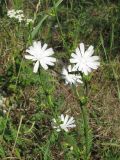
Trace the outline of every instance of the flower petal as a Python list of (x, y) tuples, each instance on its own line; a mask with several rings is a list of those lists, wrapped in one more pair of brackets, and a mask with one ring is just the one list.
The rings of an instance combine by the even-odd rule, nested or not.
[(85, 75), (88, 75), (88, 71), (87, 66), (84, 66), (82, 70)]
[(52, 57), (46, 57), (44, 58), (47, 63), (47, 61), (56, 62), (56, 58)]
[(84, 44), (82, 43), (80, 43), (80, 47), (81, 55), (84, 56), (85, 51)]
[(36, 73), (37, 73), (39, 66), (39, 61), (37, 61), (34, 66), (33, 72)]
[(54, 54), (54, 52), (52, 48), (50, 48), (44, 51), (44, 55), (47, 57)]
[(70, 61), (70, 63), (77, 63), (77, 59), (71, 58)]
[(68, 122), (67, 124), (69, 125), (70, 124), (73, 122), (74, 124), (75, 121), (73, 117), (71, 117)]
[(64, 116), (65, 115), (61, 114), (61, 119), (64, 123)]
[(25, 58), (29, 60), (35, 61), (36, 60), (34, 56), (30, 55), (25, 55)]
[(70, 124), (69, 126), (68, 124), (68, 128), (73, 128), (77, 126), (74, 124)]
[(79, 56), (81, 56), (81, 53), (79, 48), (77, 47), (75, 51), (76, 51), (76, 55)]
[(68, 71), (71, 72), (72, 70), (72, 68), (70, 64), (68, 67)]
[(68, 74), (67, 70), (64, 68), (63, 67), (62, 74), (66, 76), (68, 75)]
[(67, 114), (65, 117), (64, 124), (66, 124), (69, 118), (69, 116)]
[(85, 56), (88, 57), (89, 55), (89, 57), (93, 55), (94, 51), (94, 47), (92, 45), (90, 46), (89, 47), (85, 52)]
[(42, 51), (45, 51), (46, 50), (48, 45), (45, 43), (42, 48)]
[(42, 67), (46, 70), (48, 69), (48, 67), (41, 59), (40, 63)]

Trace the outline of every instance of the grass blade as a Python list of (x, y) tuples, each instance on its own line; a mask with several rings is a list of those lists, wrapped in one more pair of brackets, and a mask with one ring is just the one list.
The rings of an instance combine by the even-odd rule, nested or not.
[(38, 24), (33, 31), (31, 35), (32, 40), (33, 39), (39, 31), (40, 28), (42, 24), (48, 17), (48, 15), (45, 15)]

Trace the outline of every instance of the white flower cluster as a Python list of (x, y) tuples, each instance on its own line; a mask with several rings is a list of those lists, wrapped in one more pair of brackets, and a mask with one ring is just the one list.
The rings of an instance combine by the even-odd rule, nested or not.
[(8, 17), (17, 19), (19, 22), (23, 21), (24, 19), (24, 15), (22, 10), (17, 10), (11, 9), (13, 10), (8, 10), (8, 14), (7, 12)]
[(25, 21), (28, 26), (30, 23), (34, 23), (33, 19), (26, 19), (24, 15), (23, 10), (19, 10), (11, 9), (13, 10), (8, 10), (7, 15), (9, 18), (13, 18), (17, 20), (19, 21), (17, 22), (20, 22)]
[[(99, 66), (100, 65), (99, 58), (98, 56), (93, 56), (94, 51), (94, 47), (93, 46), (89, 46), (89, 47), (85, 52), (85, 47), (83, 43), (80, 43), (79, 48), (76, 48), (76, 49), (75, 53), (72, 53), (71, 56), (70, 62), (75, 65), (72, 67), (73, 66), (69, 65), (66, 70), (65, 66), (62, 71), (62, 76), (64, 80), (65, 78), (65, 83), (70, 85), (72, 84), (83, 83), (82, 81), (82, 77), (80, 76), (80, 72), (84, 73), (85, 75), (89, 75), (87, 74), (93, 71), (91, 70), (97, 69)], [(33, 46), (30, 46), (29, 49), (25, 50), (31, 55), (25, 55), (25, 58), (36, 62), (34, 66), (33, 72), (37, 72), (40, 65), (46, 70), (48, 69), (48, 66), (53, 66), (57, 59), (50, 56), (54, 54), (54, 52), (52, 48), (47, 49), (47, 44), (45, 44), (44, 43), (43, 48), (40, 41), (35, 41), (33, 44)], [(78, 72), (78, 74), (73, 73), (75, 72)]]
[(30, 23), (34, 23), (33, 19), (28, 18), (27, 20), (26, 18), (26, 24), (29, 25)]
[[(91, 70), (97, 69), (100, 64), (98, 56), (93, 56), (94, 51), (94, 47), (93, 46), (89, 46), (87, 50), (85, 52), (85, 47), (83, 43), (80, 43), (79, 48), (76, 48), (75, 53), (73, 53), (71, 54), (70, 63), (75, 64), (72, 66), (70, 65), (66, 68), (64, 67), (61, 74), (62, 74), (62, 78), (64, 79), (66, 84), (68, 84), (73, 85), (71, 84), (77, 85), (77, 83), (83, 83), (82, 80), (80, 73), (82, 73), (86, 75), (89, 75), (87, 74), (93, 71)], [(34, 66), (33, 71), (35, 73), (37, 73), (40, 66), (46, 70), (48, 69), (48, 66), (54, 66), (55, 61), (56, 63), (56, 58), (55, 58), (51, 56), (55, 53), (54, 52), (52, 48), (47, 48), (48, 46), (46, 43), (42, 46), (40, 41), (34, 41), (32, 46), (31, 46), (25, 51), (30, 54), (26, 55), (25, 54), (25, 58), (34, 62)], [(67, 132), (72, 128), (76, 127), (74, 118), (69, 116), (69, 115), (64, 116), (62, 113), (61, 116), (60, 115), (56, 121), (55, 117), (52, 122), (52, 126), (57, 132), (61, 132), (59, 131), (63, 130)]]
[(5, 102), (6, 104), (6, 98), (0, 95), (0, 111), (2, 108), (2, 111), (5, 115), (6, 111), (4, 108), (6, 107)]
[(5, 105), (6, 98), (5, 98), (2, 96), (0, 96), (0, 107), (4, 107)]
[(62, 113), (61, 115), (58, 119), (58, 121), (55, 119), (53, 119), (52, 124), (53, 128), (56, 129), (57, 132), (61, 132), (59, 131), (63, 130), (67, 132), (72, 128), (76, 127), (74, 117), (70, 117), (69, 115), (64, 116)]

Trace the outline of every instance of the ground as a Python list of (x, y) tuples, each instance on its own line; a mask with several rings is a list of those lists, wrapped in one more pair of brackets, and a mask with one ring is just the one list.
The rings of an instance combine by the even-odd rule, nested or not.
[[(91, 1), (89, 0), (69, 0), (65, 1), (59, 0), (43, 0), (39, 1), (21, 0), (13, 0), (12, 3), (7, 4), (6, 1), (0, 1), (1, 5), (0, 14), (0, 95), (0, 159), (41, 160), (74, 160), (86, 160), (85, 155), (85, 138), (83, 117), (79, 102), (76, 98), (75, 91), (70, 85), (66, 85), (60, 75), (63, 66), (69, 65), (69, 58), (81, 41), (86, 44), (86, 49), (89, 45), (93, 45), (95, 49), (95, 55), (99, 55), (101, 64), (99, 68), (90, 74), (88, 83), (87, 104), (86, 103), (88, 125), (89, 154), (87, 158), (91, 160), (120, 160), (120, 75), (120, 1), (104, 0)], [(58, 60), (55, 67), (45, 71), (41, 69), (39, 74), (33, 74), (33, 64), (24, 58), (26, 48), (31, 45), (34, 40), (38, 40), (48, 44), (48, 46), (54, 48), (55, 56)], [(63, 132), (57, 133), (52, 127), (51, 123), (53, 118), (63, 113), (74, 116), (76, 121), (76, 128), (67, 133)], [(14, 8), (15, 9), (22, 9), (25, 15), (25, 17), (35, 19), (35, 23), (28, 26), (24, 23), (19, 23), (14, 19), (9, 18), (7, 15), (7, 11)], [(77, 88), (79, 92), (80, 96), (82, 96), (84, 92), (84, 87), (78, 84)]]

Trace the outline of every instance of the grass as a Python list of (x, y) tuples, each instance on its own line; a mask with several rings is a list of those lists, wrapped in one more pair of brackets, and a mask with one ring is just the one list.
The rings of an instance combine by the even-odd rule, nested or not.
[[(108, 1), (100, 0), (92, 1), (86, 0), (69, 0), (65, 1), (59, 0), (44, 0), (36, 1), (13, 0), (13, 4), (7, 4), (6, 1), (0, 1), (0, 87), (0, 99), (5, 98), (4, 104), (0, 105), (0, 159), (2, 160), (6, 159), (35, 160), (55, 160), (53, 159), (66, 160), (85, 160), (89, 159), (102, 160), (120, 160), (120, 126), (119, 122), (120, 110), (120, 37), (120, 2), (118, 1), (106, 0)], [(79, 102), (76, 98), (75, 94), (75, 90), (68, 85), (66, 87), (64, 83), (54, 70), (51, 69), (47, 71), (40, 69), (40, 75), (32, 72), (33, 67), (30, 61), (24, 60), (25, 50), (34, 40), (40, 40), (44, 43), (47, 43), (54, 48), (56, 57), (59, 61), (54, 68), (60, 73), (63, 66), (69, 63), (69, 59), (71, 54), (81, 41), (89, 45), (91, 44), (95, 46), (95, 54), (100, 56), (101, 62), (100, 68), (91, 74), (91, 79), (88, 86), (88, 102), (85, 107), (87, 111), (87, 128), (85, 128), (85, 122), (81, 108), (79, 106)], [(51, 120), (61, 114), (61, 113), (68, 114), (75, 117), (77, 127), (68, 133), (64, 132), (57, 133), (51, 126)], [(34, 25), (27, 26), (22, 23), (20, 24), (16, 21), (7, 17), (7, 8), (23, 9), (26, 17), (35, 19)], [(78, 86), (78, 90), (81, 98), (83, 96), (84, 90), (83, 86)], [(87, 142), (85, 133), (85, 132), (87, 132)]]

